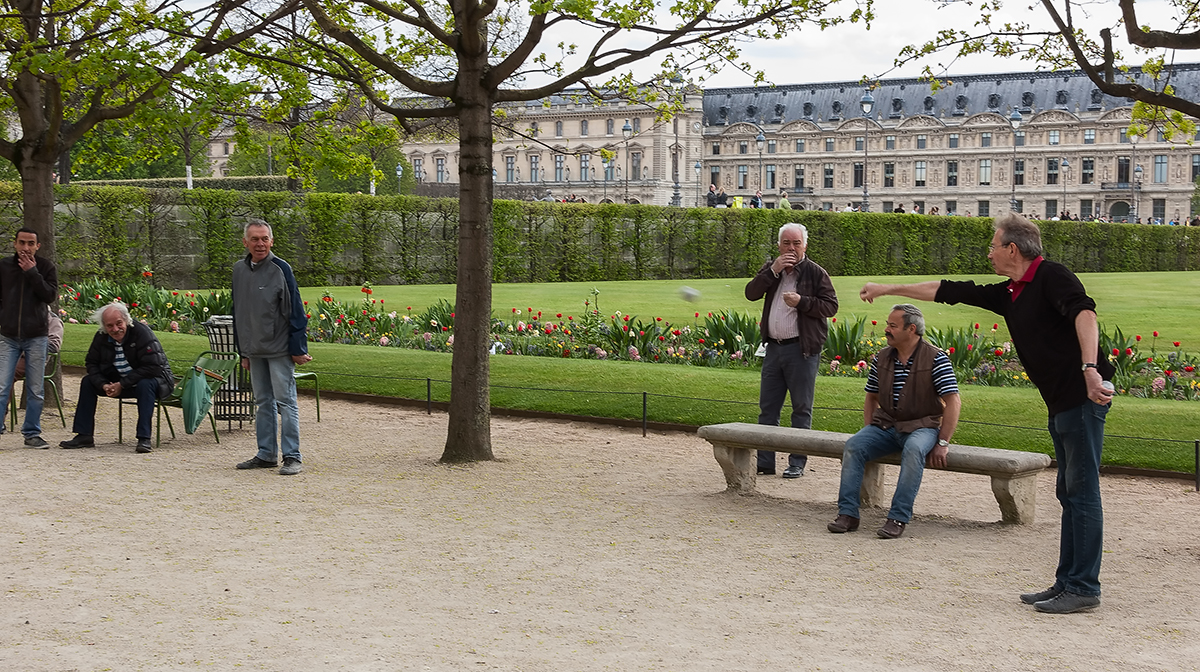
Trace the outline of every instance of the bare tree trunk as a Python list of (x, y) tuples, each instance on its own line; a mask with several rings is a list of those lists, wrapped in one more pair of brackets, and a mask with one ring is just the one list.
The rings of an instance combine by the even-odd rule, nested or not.
[(448, 433), (442, 462), (468, 462), (494, 459), (490, 439), (490, 396), (489, 389), (492, 299), (491, 292), (492, 268), (492, 156), (491, 101), (479, 83), (480, 77), (462, 73), (459, 80), (475, 90), (467, 93), (459, 119), (460, 151), (460, 192), (459, 247), (457, 270), (455, 331)]
[(45, 160), (40, 160), (36, 157), (26, 157), (20, 167), (23, 192), (23, 220), (24, 226), (36, 231), (41, 245), (37, 255), (52, 261), (56, 261), (53, 215), (54, 208), (53, 185), (55, 157)]

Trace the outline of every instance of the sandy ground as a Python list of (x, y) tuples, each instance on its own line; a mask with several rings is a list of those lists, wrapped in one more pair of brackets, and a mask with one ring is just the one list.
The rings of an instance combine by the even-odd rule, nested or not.
[[(1049, 586), (1057, 554), (1058, 511), (1050, 472), (1041, 477), (1036, 525), (1002, 526), (985, 477), (930, 472), (918, 499), (916, 517), (903, 539), (885, 542), (874, 535), (884, 511), (864, 512), (864, 531), (831, 536), (839, 462), (814, 458), (804, 479), (760, 478), (761, 495), (729, 496), (708, 444), (689, 434), (659, 434), (566, 422), (494, 419), (493, 439), (498, 461), (467, 466), (438, 465), (447, 416), (325, 399), (318, 425), (311, 398), (301, 398), (305, 473), (294, 477), (232, 468), (255, 451), (252, 428), (222, 432), (220, 445), (202, 433), (168, 442), (148, 456), (116, 443), (113, 404), (102, 404), (97, 448), (74, 451), (25, 449), (12, 433), (0, 437), (2, 584), (0, 670), (818, 670), (1200, 670), (1200, 498), (1185, 481), (1103, 478), (1107, 522), (1103, 605), (1094, 613), (1047, 617), (1018, 602), (1017, 593)], [(69, 438), (47, 412), (47, 440)]]

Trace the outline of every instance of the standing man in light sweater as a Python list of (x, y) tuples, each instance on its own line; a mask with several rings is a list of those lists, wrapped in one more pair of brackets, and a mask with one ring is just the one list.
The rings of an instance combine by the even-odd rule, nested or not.
[(241, 357), (241, 366), (250, 372), (256, 407), (255, 417), (258, 451), (254, 457), (237, 465), (237, 469), (273, 468), (278, 466), (277, 456), (282, 448), (283, 465), (279, 470), (280, 475), (294, 475), (302, 472), (302, 460), (299, 448), (299, 419), (296, 385), (293, 375), (295, 367), (313, 360), (307, 352), (307, 319), (294, 275), (289, 264), (271, 253), (273, 239), (271, 227), (263, 220), (250, 219), (244, 229), (243, 243), (249, 254), (233, 267), (232, 288), (235, 346)]

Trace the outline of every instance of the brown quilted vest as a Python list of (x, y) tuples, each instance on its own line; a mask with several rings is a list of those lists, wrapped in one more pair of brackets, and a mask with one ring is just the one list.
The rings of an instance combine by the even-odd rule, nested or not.
[(872, 424), (883, 429), (894, 427), (901, 433), (909, 433), (919, 428), (940, 428), (944, 405), (933, 386), (932, 365), (938, 350), (921, 338), (913, 355), (913, 365), (899, 395), (898, 405), (893, 405), (893, 384), (897, 350), (889, 345), (877, 355), (877, 374), (879, 386), (879, 405), (873, 415)]

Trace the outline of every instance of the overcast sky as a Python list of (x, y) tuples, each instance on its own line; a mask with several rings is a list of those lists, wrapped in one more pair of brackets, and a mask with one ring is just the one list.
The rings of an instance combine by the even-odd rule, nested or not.
[[(807, 28), (780, 41), (761, 42), (743, 47), (744, 59), (765, 71), (768, 80), (778, 84), (856, 80), (864, 76), (913, 77), (920, 75), (921, 65), (928, 64), (938, 73), (937, 64), (948, 64), (950, 73), (955, 75), (1036, 70), (1034, 63), (1011, 58), (999, 58), (988, 55), (975, 56), (952, 63), (950, 54), (939, 54), (922, 63), (889, 72), (896, 57), (905, 45), (922, 43), (933, 37), (939, 29), (953, 27), (968, 30), (978, 18), (978, 9), (963, 2), (939, 2), (935, 0), (876, 0), (876, 19), (868, 32), (861, 24), (843, 26), (823, 31)], [(1097, 0), (1082, 4), (1088, 17), (1078, 7), (1075, 12), (1076, 23), (1086, 25), (1094, 36), (1104, 26), (1115, 26), (1120, 17), (1116, 0)], [(1013, 20), (1025, 20), (1039, 27), (1053, 25), (1037, 0), (1009, 1), (998, 15)], [(1162, 22), (1173, 13), (1165, 0), (1139, 0), (1136, 6), (1140, 23), (1160, 29), (1175, 30), (1175, 25)], [(705, 87), (736, 87), (754, 85), (752, 77), (727, 66), (723, 71), (705, 81)], [(1179, 62), (1200, 61), (1200, 55), (1180, 53)], [(1118, 49), (1129, 53), (1125, 40), (1119, 39)], [(1124, 30), (1114, 30), (1114, 38), (1123, 38)], [(1139, 56), (1130, 61), (1140, 64), (1147, 57)]]

